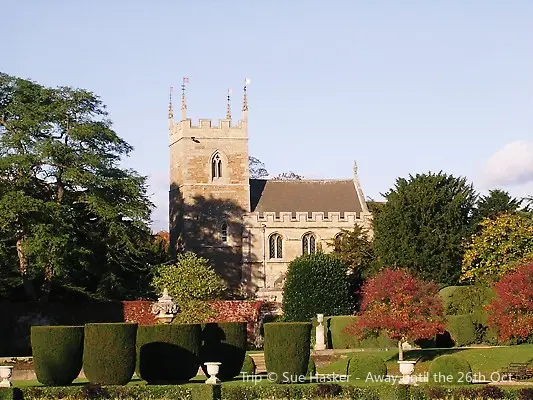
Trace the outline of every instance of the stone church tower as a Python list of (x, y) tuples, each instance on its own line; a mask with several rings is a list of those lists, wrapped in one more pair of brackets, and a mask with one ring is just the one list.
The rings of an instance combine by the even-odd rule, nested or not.
[(185, 91), (186, 78), (183, 80), (181, 102), (181, 112), (179, 121), (175, 121), (173, 113), (172, 98), (169, 107), (170, 192), (169, 192), (171, 248), (173, 252), (182, 249), (186, 249), (211, 259), (218, 273), (231, 284), (238, 285), (241, 280), (242, 246), (242, 216), (250, 211), (250, 195), (248, 153), (248, 110), (245, 84), (243, 102), (242, 119), (234, 122), (231, 115), (229, 91), (226, 118), (214, 123), (209, 119), (200, 119), (197, 126), (188, 118)]

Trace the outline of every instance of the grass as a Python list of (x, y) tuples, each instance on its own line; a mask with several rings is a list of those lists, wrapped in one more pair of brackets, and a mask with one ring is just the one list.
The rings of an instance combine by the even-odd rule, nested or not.
[[(464, 359), (470, 363), (473, 373), (490, 381), (490, 375), (495, 372), (499, 372), (511, 362), (529, 362), (533, 360), (533, 345), (529, 344), (515, 346), (477, 349), (475, 348), (465, 348), (427, 349), (406, 351), (404, 359), (409, 360), (419, 360), (416, 365), (415, 374), (427, 372), (432, 361), (439, 356), (452, 354), (456, 356)], [(351, 355), (357, 353), (349, 353), (342, 356), (342, 358), (324, 366), (317, 368), (318, 373), (336, 373), (341, 374), (346, 373), (346, 369), (348, 361)], [(384, 358), (383, 359), (387, 365), (388, 374), (399, 375), (398, 358), (398, 351), (376, 351), (372, 353)]]

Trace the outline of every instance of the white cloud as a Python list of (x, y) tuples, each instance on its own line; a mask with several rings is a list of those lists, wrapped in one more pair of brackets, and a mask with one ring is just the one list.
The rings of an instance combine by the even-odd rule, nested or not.
[(492, 155), (484, 165), (483, 174), (483, 182), (487, 187), (502, 186), (515, 186), (533, 183), (533, 141), (526, 141), (520, 140), (509, 143)]

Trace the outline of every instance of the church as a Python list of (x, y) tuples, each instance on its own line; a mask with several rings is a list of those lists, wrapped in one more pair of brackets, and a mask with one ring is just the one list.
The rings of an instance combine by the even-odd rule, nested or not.
[(355, 162), (351, 179), (311, 180), (283, 180), (249, 179), (247, 83), (243, 89), (242, 118), (234, 122), (231, 114), (229, 94), (226, 118), (214, 123), (209, 119), (200, 119), (196, 125), (188, 118), (184, 79), (181, 97), (181, 111), (179, 121), (175, 118), (171, 97), (168, 114), (170, 163), (169, 228), (172, 253), (189, 250), (209, 259), (218, 274), (222, 276), (230, 287), (242, 289), (248, 297), (281, 301), (283, 284), (288, 265), (296, 257), (321, 251), (327, 252), (332, 250), (330, 243), (343, 229), (352, 230), (356, 223), (372, 232), (371, 218), (358, 177)]

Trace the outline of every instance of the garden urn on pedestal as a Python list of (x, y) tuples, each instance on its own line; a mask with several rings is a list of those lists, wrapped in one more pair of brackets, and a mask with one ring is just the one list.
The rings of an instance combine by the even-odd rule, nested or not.
[(317, 314), (317, 320), (319, 324), (316, 328), (316, 337), (314, 349), (320, 351), (320, 350), (324, 350), (326, 349), (325, 336), (325, 331), (324, 327), (322, 323), (324, 319), (324, 314)]
[(152, 305), (152, 314), (154, 314), (157, 319), (159, 323), (167, 324), (171, 323), (178, 311), (178, 306), (172, 299), (169, 295), (167, 289), (165, 288), (162, 295), (157, 302)]
[(12, 384), (9, 379), (11, 379), (13, 366), (0, 366), (0, 387), (8, 387), (8, 388), (12, 386)]
[(215, 385), (220, 383), (220, 381), (217, 377), (216, 375), (218, 374), (221, 363), (219, 362), (205, 362), (204, 365), (206, 366), (207, 370), (207, 374), (209, 377), (205, 382), (206, 384), (210, 384)]
[(405, 361), (401, 360), (403, 361), (398, 361), (400, 373), (402, 374), (402, 379), (398, 382), (401, 384), (413, 384), (416, 382), (415, 381), (412, 375), (415, 369), (415, 367), (416, 361)]

